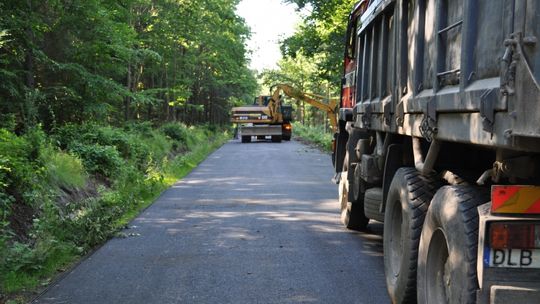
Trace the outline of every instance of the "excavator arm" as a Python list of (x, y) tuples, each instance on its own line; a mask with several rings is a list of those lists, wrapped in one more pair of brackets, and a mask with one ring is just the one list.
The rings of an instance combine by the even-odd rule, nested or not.
[[(338, 103), (338, 99), (328, 99), (322, 96), (314, 94), (308, 93), (303, 92), (289, 85), (285, 84), (277, 84), (271, 87), (272, 100), (277, 102), (279, 104), (280, 97), (281, 93), (282, 93), (292, 98), (306, 102), (311, 105), (327, 113), (330, 120), (330, 123), (334, 132), (338, 131), (337, 130), (337, 122), (336, 111)], [(328, 103), (323, 102), (324, 100), (328, 100)]]

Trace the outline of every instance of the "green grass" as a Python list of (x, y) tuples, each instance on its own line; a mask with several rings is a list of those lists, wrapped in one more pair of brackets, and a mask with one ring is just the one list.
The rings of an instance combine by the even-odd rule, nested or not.
[(293, 135), (300, 138), (301, 140), (317, 146), (323, 150), (329, 152), (331, 152), (332, 141), (333, 137), (329, 131), (325, 131), (324, 126), (309, 126), (296, 122), (293, 125)]
[(77, 157), (71, 154), (59, 150), (55, 150), (49, 147), (46, 147), (42, 155), (50, 180), (52, 185), (76, 188), (83, 187), (87, 181), (87, 175), (81, 160)]
[(3, 288), (7, 294), (23, 291), (30, 291), (41, 285), (46, 285), (50, 280), (50, 275), (55, 273), (60, 269), (73, 263), (80, 255), (70, 246), (60, 246), (51, 249), (54, 250), (47, 253), (41, 264), (34, 272), (12, 271), (5, 274)]

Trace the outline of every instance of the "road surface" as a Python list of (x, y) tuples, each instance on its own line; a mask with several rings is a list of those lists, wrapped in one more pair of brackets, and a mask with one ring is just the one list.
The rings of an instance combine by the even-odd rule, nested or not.
[(370, 223), (371, 233), (351, 232), (342, 227), (339, 221), (336, 186), (331, 183), (332, 169), (330, 157), (295, 141), (278, 143), (258, 142), (243, 144), (234, 139), (212, 154), (190, 174), (165, 192), (155, 203), (136, 218), (123, 233), (129, 237), (112, 239), (61, 279), (53, 284), (34, 303), (306, 303), (389, 303), (384, 280), (382, 252), (382, 223)]

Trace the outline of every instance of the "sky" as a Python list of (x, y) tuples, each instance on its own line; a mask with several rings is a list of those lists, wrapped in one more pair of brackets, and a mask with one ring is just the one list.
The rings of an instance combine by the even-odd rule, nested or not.
[(237, 14), (244, 18), (252, 33), (250, 41), (248, 43), (248, 50), (252, 51), (251, 58), (250, 68), (260, 71), (267, 69), (277, 68), (277, 63), (281, 56), (278, 41), (290, 36), (294, 33), (296, 26), (301, 20), (300, 14), (295, 11), (295, 6), (290, 4), (283, 4), (281, 0), (242, 0), (237, 8)]

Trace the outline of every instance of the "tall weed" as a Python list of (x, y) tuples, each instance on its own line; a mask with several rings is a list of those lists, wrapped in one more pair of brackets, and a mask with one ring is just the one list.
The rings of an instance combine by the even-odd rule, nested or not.
[(76, 156), (66, 152), (52, 148), (51, 145), (42, 150), (41, 157), (46, 169), (50, 185), (58, 187), (79, 188), (84, 187), (87, 181), (87, 175), (83, 164), (80, 158)]

